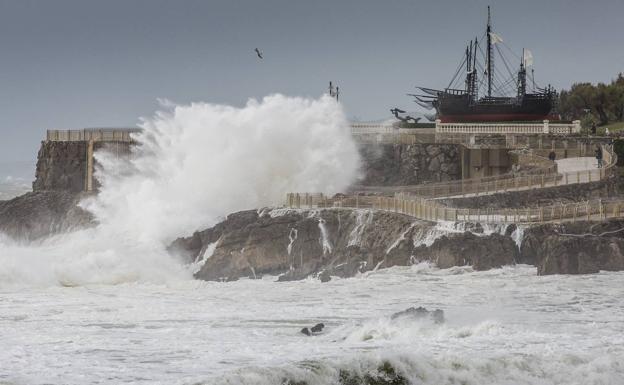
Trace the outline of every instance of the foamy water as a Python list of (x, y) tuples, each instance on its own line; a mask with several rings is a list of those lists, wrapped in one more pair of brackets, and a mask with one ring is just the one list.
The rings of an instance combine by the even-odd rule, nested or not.
[[(99, 226), (26, 245), (0, 237), (0, 384), (296, 384), (336, 384), (342, 373), (372, 373), (385, 360), (413, 384), (624, 384), (624, 273), (603, 273), (594, 275), (537, 277), (534, 267), (520, 266), (475, 273), (467, 267), (439, 270), (426, 264), (375, 271), (352, 279), (335, 279), (325, 285), (316, 280), (276, 283), (275, 277), (226, 283), (202, 282), (189, 278), (198, 265), (185, 265), (167, 254), (164, 247), (176, 237), (213, 224), (230, 212), (280, 203), (287, 191), (341, 191), (357, 178), (359, 158), (341, 107), (330, 98), (312, 100), (275, 95), (239, 108), (199, 103), (186, 106), (172, 106), (144, 121), (140, 143), (129, 163), (123, 163), (100, 152), (97, 156), (104, 169), (96, 172), (103, 184), (99, 197), (82, 204), (98, 218)], [(438, 326), (427, 321), (391, 320), (391, 314), (413, 306), (444, 309), (448, 323)], [(443, 223), (417, 238), (421, 244), (429, 244), (441, 234), (465, 230), (455, 224)], [(298, 331), (320, 322), (327, 324), (325, 334), (308, 338)], [(350, 239), (356, 244), (369, 217), (362, 211)], [(323, 222), (319, 222), (325, 253), (332, 253)], [(503, 228), (485, 228), (485, 233), (500, 232)], [(290, 234), (291, 243), (296, 241), (296, 231)]]
[[(106, 383), (171, 384), (211, 383), (282, 384), (284, 379), (305, 380), (310, 384), (334, 384), (340, 369), (367, 372), (386, 359), (415, 384), (621, 384), (624, 380), (624, 287), (621, 283), (624, 273), (603, 273), (594, 275), (537, 277), (534, 267), (518, 266), (477, 273), (465, 268), (439, 270), (423, 263), (408, 268), (393, 268), (350, 279), (336, 279), (323, 284), (316, 280), (278, 283), (269, 278), (228, 283), (182, 282), (172, 285), (127, 284), (114, 286), (5, 290), (0, 297), (0, 381), (17, 384), (85, 384)], [(413, 305), (444, 309), (448, 323), (438, 326), (427, 321), (391, 320), (390, 315)], [(309, 338), (299, 333), (300, 328), (324, 321), (326, 333)]]

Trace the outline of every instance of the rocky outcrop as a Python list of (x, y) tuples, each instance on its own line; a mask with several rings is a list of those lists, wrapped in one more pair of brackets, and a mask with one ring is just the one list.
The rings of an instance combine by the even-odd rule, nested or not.
[(94, 220), (91, 214), (77, 206), (82, 196), (81, 194), (75, 194), (63, 191), (43, 191), (28, 193), (8, 201), (0, 201), (0, 232), (18, 241), (30, 241), (56, 234), (92, 225)]
[(330, 209), (312, 211), (284, 210), (245, 211), (229, 215), (226, 220), (211, 228), (177, 240), (170, 246), (170, 252), (181, 255), (189, 261), (204, 261), (195, 277), (206, 280), (231, 280), (243, 277), (259, 277), (264, 274), (277, 275), (279, 280), (294, 280), (314, 276), (327, 281), (331, 276), (348, 277), (377, 268), (411, 265), (420, 261), (431, 261), (442, 267), (462, 265), (471, 265), (478, 270), (487, 269), (513, 263), (518, 256), (518, 251), (511, 237), (497, 234), (475, 234), (457, 229), (444, 229), (433, 223), (415, 220), (404, 215), (386, 212), (364, 210)]
[[(33, 185), (33, 191), (65, 191), (77, 193), (85, 190), (87, 166), (87, 153), (88, 141), (43, 141), (38, 154), (35, 178)], [(130, 155), (133, 144), (132, 142), (114, 141), (97, 141), (92, 144), (94, 153), (105, 151), (119, 158), (124, 158)], [(99, 187), (98, 180), (94, 178), (93, 187), (96, 191)], [(98, 161), (94, 159), (94, 169), (98, 168)]]
[(35, 178), (33, 185), (33, 191), (56, 190), (60, 190), (72, 192), (80, 192), (84, 190), (85, 184), (87, 142), (82, 142), (43, 141), (38, 154)]
[(362, 185), (382, 185), (386, 186), (397, 185), (412, 185), (427, 182), (436, 182), (461, 179), (461, 163), (459, 146), (452, 144), (422, 144), (402, 145), (384, 144), (372, 145), (360, 145), (360, 152), (362, 156), (364, 177), (360, 183)]
[(579, 274), (596, 273), (602, 270), (611, 271), (624, 270), (624, 220), (618, 219), (599, 222), (581, 222), (558, 224), (550, 224), (532, 227), (525, 230), (521, 246), (521, 259), (536, 264), (539, 275), (560, 274)]

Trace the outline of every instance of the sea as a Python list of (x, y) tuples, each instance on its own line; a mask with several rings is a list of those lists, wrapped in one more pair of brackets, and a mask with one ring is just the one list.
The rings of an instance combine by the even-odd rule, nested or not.
[[(210, 226), (237, 210), (278, 205), (288, 191), (340, 191), (359, 176), (359, 158), (341, 107), (328, 97), (315, 100), (274, 95), (237, 107), (200, 103), (165, 106), (153, 116), (143, 120), (139, 145), (129, 160), (122, 161), (103, 153), (97, 154), (102, 188), (98, 196), (85, 199), (80, 206), (96, 215), (98, 226), (27, 243), (0, 235), (0, 385), (82, 384), (402, 385), (406, 384), (465, 385), (624, 384), (624, 272), (601, 272), (597, 274), (538, 276), (534, 266), (518, 265), (478, 272), (467, 266), (441, 269), (427, 263), (376, 270), (347, 279), (334, 278), (325, 284), (314, 278), (281, 283), (273, 276), (229, 282), (206, 282), (192, 279), (197, 266), (175, 259), (164, 250), (173, 239)], [(445, 323), (435, 323), (429, 318), (391, 317), (413, 306), (444, 311)], [(0, 194), (8, 198), (27, 190), (32, 177), (17, 183), (5, 183), (10, 171), (0, 186)], [(323, 332), (309, 336), (301, 333), (302, 328), (324, 323)]]

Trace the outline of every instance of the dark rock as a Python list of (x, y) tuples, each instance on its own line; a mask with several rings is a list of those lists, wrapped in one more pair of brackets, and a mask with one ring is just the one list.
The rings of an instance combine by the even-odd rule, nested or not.
[(322, 323), (318, 323), (310, 329), (312, 333), (320, 333), (323, 329), (326, 326)]
[[(261, 216), (256, 210), (231, 214), (222, 222), (211, 228), (177, 240), (170, 247), (170, 251), (179, 255), (189, 262), (196, 260), (210, 247), (215, 250), (195, 276), (200, 279), (209, 280), (233, 279), (240, 277), (268, 275), (278, 276), (278, 281), (300, 280), (313, 275), (325, 283), (333, 276), (346, 278), (377, 268), (396, 266), (406, 266), (421, 261), (432, 261), (442, 268), (461, 265), (473, 265), (475, 269), (482, 270), (514, 263), (518, 256), (517, 246), (510, 237), (496, 234), (489, 235), (466, 233), (452, 233), (437, 240), (429, 247), (424, 246), (414, 247), (435, 225), (429, 222), (419, 221), (404, 215), (379, 211), (340, 209), (325, 209), (312, 211), (299, 210), (263, 211)], [(479, 225), (467, 226), (481, 232), (483, 228)]]
[(411, 307), (407, 309), (396, 313), (391, 316), (391, 319), (394, 320), (402, 318), (406, 318), (417, 319), (428, 318), (432, 320), (437, 324), (444, 322), (444, 312), (439, 309), (433, 310), (435, 311), (430, 311), (423, 307), (413, 308), (415, 307)]
[(602, 270), (611, 271), (617, 271), (624, 270), (624, 219), (615, 219), (599, 222), (581, 222), (535, 226), (527, 229), (521, 245), (521, 259), (525, 261), (531, 261), (537, 266), (539, 275), (558, 274), (579, 274), (596, 273)]
[(312, 334), (310, 330), (306, 327), (302, 328), (300, 332), (303, 334), (308, 335), (306, 336), (311, 336)]
[(77, 206), (79, 202), (85, 195), (64, 191), (40, 191), (25, 194), (8, 201), (0, 201), (0, 231), (13, 239), (23, 241), (31, 241), (60, 233), (96, 225), (93, 216), (88, 212)]
[(38, 155), (35, 177), (33, 184), (33, 191), (56, 190), (62, 190), (76, 193), (84, 191), (85, 183), (85, 175), (87, 167), (87, 142), (73, 142), (51, 141), (49, 142), (42, 142)]
[(327, 282), (328, 282), (332, 279), (328, 270), (323, 270), (319, 275), (319, 280), (324, 283)]
[(461, 266), (470, 265), (476, 270), (485, 270), (504, 266), (514, 264), (519, 255), (518, 249), (513, 240), (509, 237), (498, 234), (494, 234), (483, 236), (478, 236), (469, 232), (460, 233), (445, 235), (435, 240), (431, 247), (422, 246), (414, 250), (413, 257), (419, 260), (432, 260), (440, 268), (447, 268), (455, 266)]

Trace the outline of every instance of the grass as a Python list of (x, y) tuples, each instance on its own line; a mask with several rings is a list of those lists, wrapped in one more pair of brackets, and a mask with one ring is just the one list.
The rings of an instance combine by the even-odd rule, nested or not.
[(605, 133), (605, 129), (608, 128), (610, 133), (616, 133), (614, 132), (624, 131), (624, 122), (613, 122), (603, 126), (597, 127), (597, 133), (599, 134), (603, 134)]

